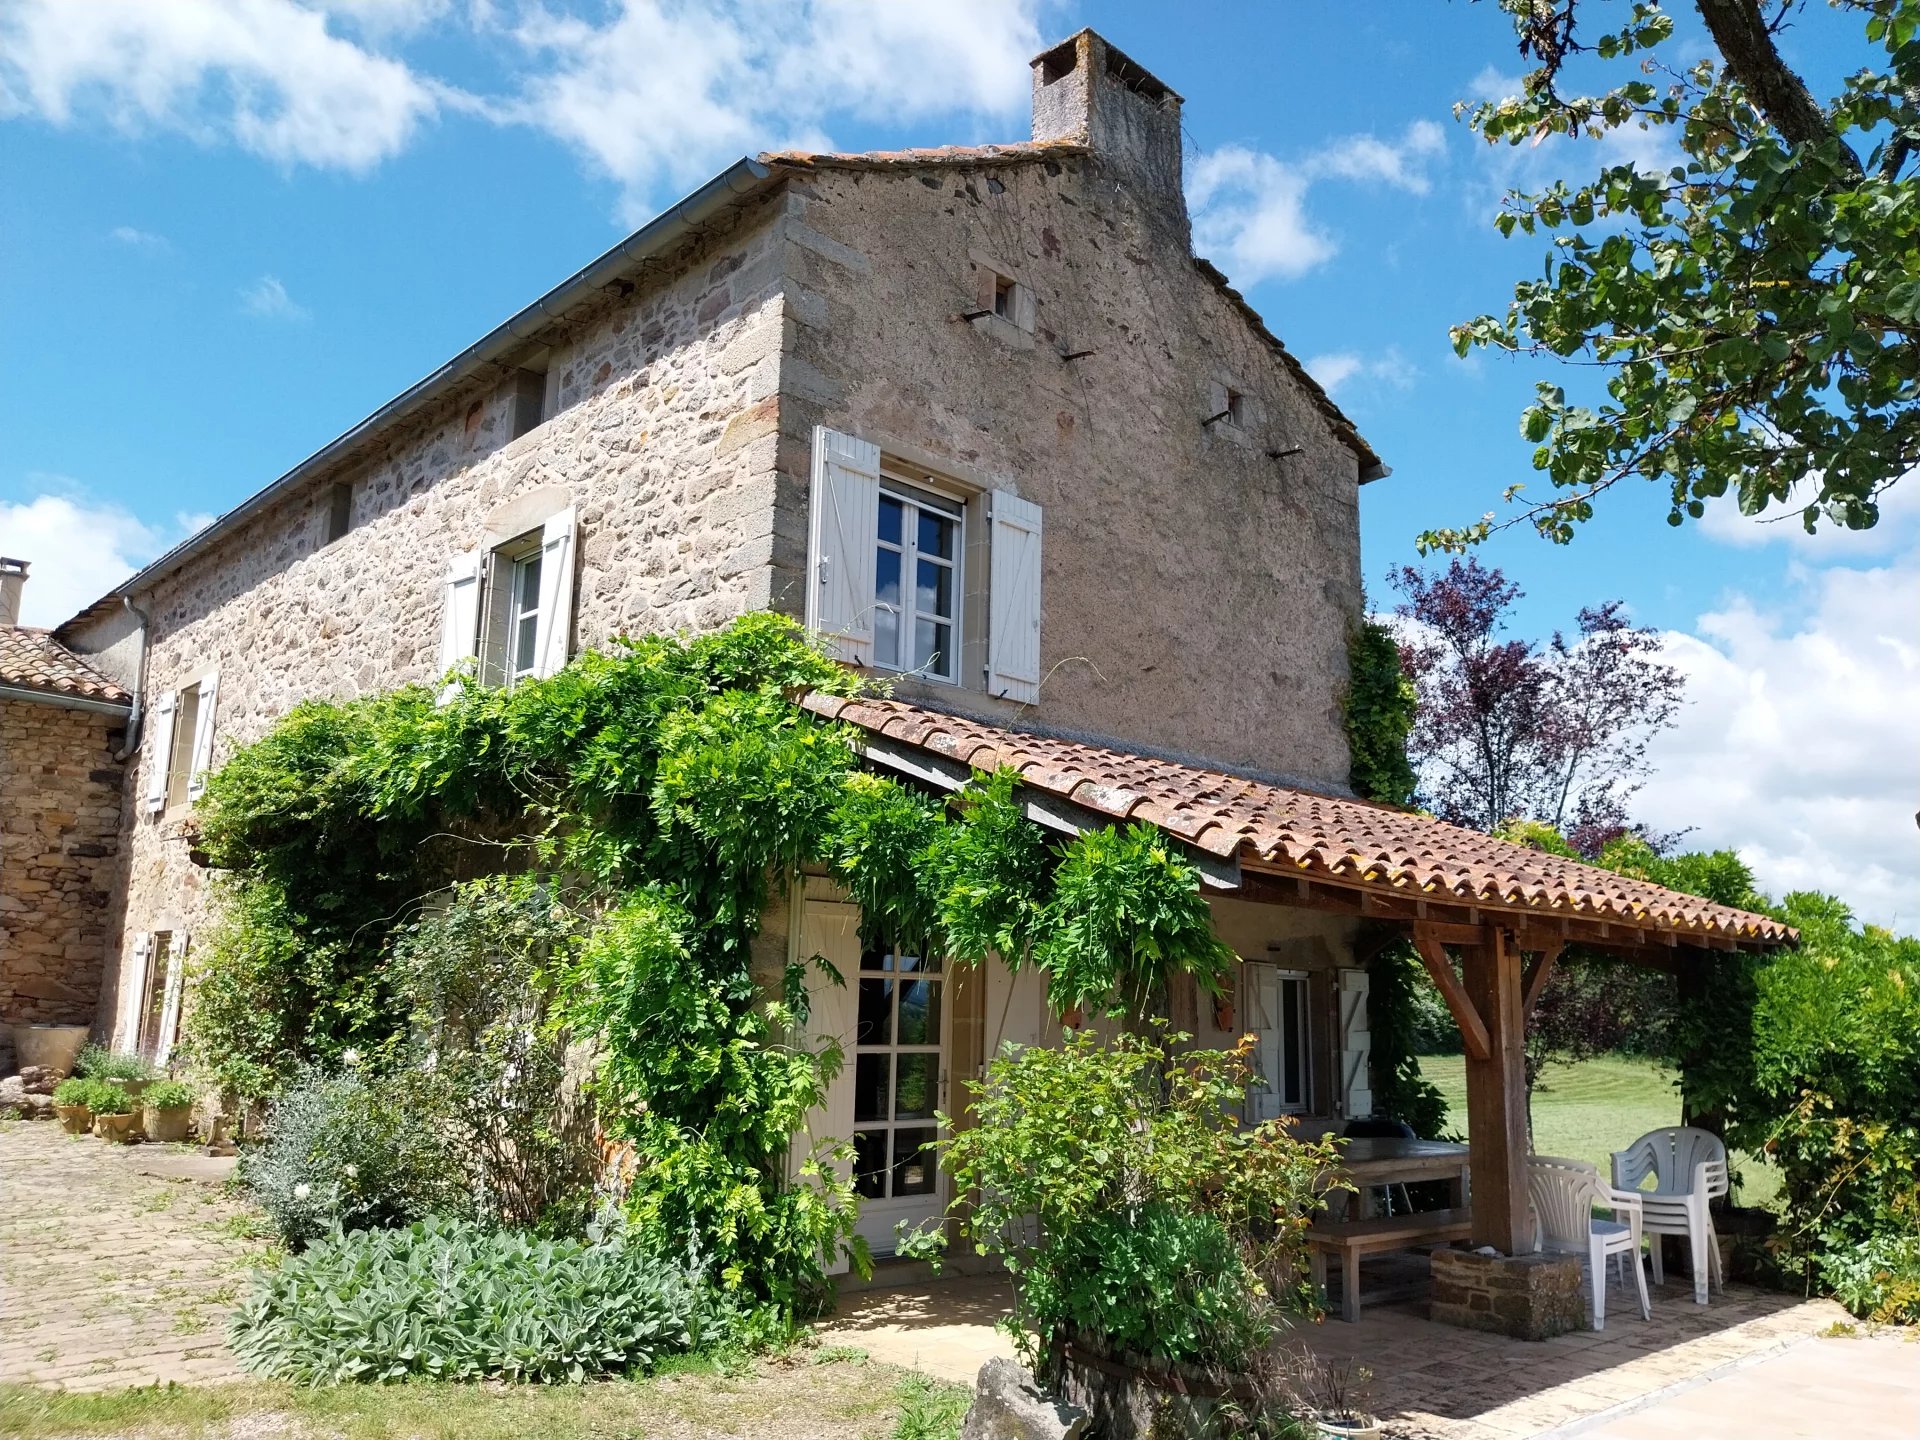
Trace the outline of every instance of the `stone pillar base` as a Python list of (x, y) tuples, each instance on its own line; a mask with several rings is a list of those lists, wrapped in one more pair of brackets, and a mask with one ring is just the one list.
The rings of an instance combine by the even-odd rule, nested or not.
[(1517, 1256), (1485, 1255), (1461, 1249), (1443, 1248), (1431, 1252), (1431, 1320), (1536, 1341), (1588, 1327), (1587, 1314), (1581, 1291), (1582, 1266), (1576, 1257), (1539, 1254)]

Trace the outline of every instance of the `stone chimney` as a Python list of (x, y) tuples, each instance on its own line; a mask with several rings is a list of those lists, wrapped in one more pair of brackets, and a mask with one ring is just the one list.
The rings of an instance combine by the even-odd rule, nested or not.
[(22, 592), (29, 568), (29, 562), (19, 559), (0, 557), (0, 626), (18, 626)]
[(1157, 208), (1170, 208), (1186, 224), (1181, 168), (1181, 96), (1091, 29), (1085, 29), (1032, 60), (1032, 139), (1037, 140), (1074, 140), (1088, 145), (1100, 162), (1112, 169)]

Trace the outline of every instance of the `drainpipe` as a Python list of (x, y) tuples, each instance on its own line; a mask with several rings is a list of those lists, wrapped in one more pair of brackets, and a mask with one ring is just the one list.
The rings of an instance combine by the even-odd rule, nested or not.
[(131, 688), (131, 702), (123, 747), (114, 752), (113, 759), (123, 763), (132, 756), (139, 745), (143, 716), (144, 677), (146, 668), (150, 617), (135, 605), (130, 594), (122, 594), (124, 609), (138, 619), (140, 640), (139, 653)]

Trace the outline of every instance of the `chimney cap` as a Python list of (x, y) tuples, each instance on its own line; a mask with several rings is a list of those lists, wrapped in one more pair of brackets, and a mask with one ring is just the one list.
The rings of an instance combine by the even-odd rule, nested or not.
[(24, 577), (28, 572), (31, 563), (24, 559), (0, 556), (0, 575), (16, 575)]
[(1184, 104), (1184, 97), (1093, 29), (1087, 26), (1032, 58), (1029, 66), (1041, 73), (1044, 84), (1070, 73), (1082, 63), (1092, 64), (1096, 60), (1095, 47), (1104, 56), (1106, 74), (1125, 88), (1135, 91), (1154, 103)]

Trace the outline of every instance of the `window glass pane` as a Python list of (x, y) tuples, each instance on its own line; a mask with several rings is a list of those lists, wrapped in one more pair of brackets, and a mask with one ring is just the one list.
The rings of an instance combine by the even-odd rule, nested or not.
[(1303, 987), (1301, 981), (1289, 979), (1281, 982), (1283, 1016), (1281, 1029), (1282, 1045), (1282, 1072), (1281, 1099), (1287, 1105), (1302, 1105), (1304, 1088), (1302, 1071), (1304, 1062), (1302, 992)]
[(936, 1155), (933, 1149), (935, 1130), (915, 1127), (896, 1130), (893, 1137), (893, 1192), (895, 1196), (929, 1194), (934, 1192), (936, 1176)]
[(878, 663), (898, 667), (900, 663), (899, 626), (899, 608), (902, 602), (901, 585), (901, 553), (883, 548), (876, 552), (876, 596), (875, 625), (876, 659)]
[(922, 559), (918, 563), (915, 602), (916, 614), (951, 618), (953, 614), (953, 567)]
[(897, 546), (903, 543), (903, 505), (898, 499), (882, 494), (879, 501), (879, 539)]
[(516, 620), (514, 651), (511, 669), (516, 676), (528, 673), (534, 668), (537, 637), (537, 615), (525, 615)]
[(956, 526), (952, 520), (925, 510), (918, 512), (917, 537), (918, 548), (923, 554), (938, 556), (949, 560), (953, 558), (953, 543)]
[(864, 1199), (881, 1199), (886, 1195), (888, 1132), (883, 1129), (858, 1131), (854, 1135), (854, 1182), (857, 1193)]
[(856, 1045), (886, 1045), (891, 1039), (891, 1012), (893, 992), (893, 981), (880, 979), (863, 979), (858, 982), (858, 1021), (856, 1035)]
[(515, 592), (516, 608), (523, 610), (537, 609), (542, 556), (537, 550), (515, 564)]
[[(897, 1079), (893, 1119), (931, 1119), (935, 1108), (939, 1056), (935, 1054), (900, 1054), (897, 1058)], [(861, 1057), (863, 1065), (868, 1057)]]
[(894, 967), (894, 956), (891, 948), (883, 947), (868, 950), (862, 953), (861, 968), (864, 971), (891, 971)]
[[(899, 1005), (899, 1045), (936, 1045), (940, 1043), (940, 985), (938, 981), (916, 980), (902, 983)], [(862, 1014), (865, 1009), (863, 996)]]
[(946, 624), (920, 619), (915, 625), (915, 651), (911, 668), (950, 678), (954, 671), (951, 641), (951, 627)]
[(856, 1060), (855, 1085), (855, 1121), (885, 1121), (888, 1117), (888, 1086), (891, 1056), (884, 1054), (860, 1054)]
[(939, 956), (918, 956), (902, 955), (898, 957), (897, 968), (902, 971), (914, 971), (939, 973), (943, 967)]

